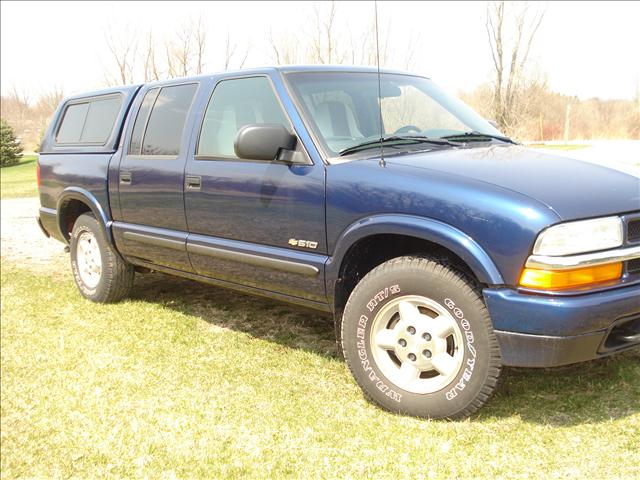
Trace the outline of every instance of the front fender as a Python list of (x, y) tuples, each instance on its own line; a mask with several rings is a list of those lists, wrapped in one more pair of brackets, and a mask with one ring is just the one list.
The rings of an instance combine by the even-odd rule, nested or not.
[(361, 219), (352, 224), (343, 231), (338, 239), (333, 253), (326, 264), (327, 291), (331, 293), (334, 283), (338, 278), (342, 262), (350, 248), (360, 240), (369, 236), (381, 234), (388, 234), (403, 235), (429, 241), (448, 249), (461, 258), (473, 272), (480, 282), (491, 285), (503, 285), (504, 281), (494, 262), (482, 247), (469, 236), (463, 232), (449, 225), (439, 221), (427, 218), (400, 214), (380, 214)]
[(69, 239), (66, 233), (63, 211), (66, 204), (71, 200), (79, 200), (88, 206), (102, 227), (109, 242), (114, 245), (111, 229), (112, 221), (107, 213), (100, 203), (90, 191), (79, 187), (67, 187), (61, 194), (58, 199), (56, 208), (57, 214), (57, 221), (60, 237), (66, 240), (68, 244)]

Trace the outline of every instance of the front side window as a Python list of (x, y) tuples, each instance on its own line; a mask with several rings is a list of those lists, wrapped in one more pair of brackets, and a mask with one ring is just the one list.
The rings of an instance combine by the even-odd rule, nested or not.
[(104, 98), (97, 97), (84, 102), (71, 104), (66, 109), (56, 136), (56, 144), (96, 144), (101, 145), (105, 144), (111, 135), (122, 104), (122, 97), (118, 95)]
[(188, 84), (153, 89), (147, 92), (139, 110), (133, 130), (129, 151), (130, 155), (157, 156), (178, 156), (184, 126), (198, 84)]
[(280, 124), (291, 130), (286, 116), (267, 77), (252, 77), (221, 81), (215, 88), (204, 116), (197, 151), (197, 155), (209, 157), (235, 157), (234, 148), (234, 142), (238, 131), (244, 126), (249, 124), (270, 123)]
[[(332, 156), (357, 145), (391, 135), (419, 136), (434, 139), (473, 131), (491, 135), (501, 135), (498, 131), (461, 101), (447, 94), (427, 78), (397, 74), (382, 74), (379, 83), (377, 74), (365, 72), (308, 72), (287, 74), (287, 78), (309, 123)], [(382, 116), (382, 127), (380, 123), (380, 112)]]

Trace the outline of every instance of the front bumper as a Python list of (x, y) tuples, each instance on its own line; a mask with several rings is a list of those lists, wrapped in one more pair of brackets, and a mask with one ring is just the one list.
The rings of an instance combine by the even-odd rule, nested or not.
[(640, 345), (640, 284), (620, 288), (574, 296), (547, 296), (524, 293), (511, 289), (485, 289), (483, 293), (501, 349), (503, 363), (509, 366), (548, 367), (569, 364), (593, 359), (617, 353)]

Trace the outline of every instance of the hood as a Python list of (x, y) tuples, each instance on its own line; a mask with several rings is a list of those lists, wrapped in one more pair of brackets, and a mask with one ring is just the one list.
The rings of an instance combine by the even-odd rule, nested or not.
[(564, 220), (603, 216), (640, 210), (640, 179), (624, 172), (595, 164), (537, 151), (519, 146), (492, 146), (471, 148), (442, 150), (409, 154), (385, 156), (385, 160), (390, 166), (399, 165), (421, 169), (438, 171), (469, 178), (494, 185), (520, 193), (545, 204)]

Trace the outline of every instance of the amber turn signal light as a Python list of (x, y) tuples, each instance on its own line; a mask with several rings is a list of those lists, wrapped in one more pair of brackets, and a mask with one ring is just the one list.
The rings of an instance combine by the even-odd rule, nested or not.
[(541, 269), (525, 268), (520, 278), (520, 285), (524, 287), (531, 288), (549, 290), (559, 290), (577, 287), (618, 279), (622, 276), (622, 262), (617, 262), (608, 264), (567, 270), (547, 270)]

